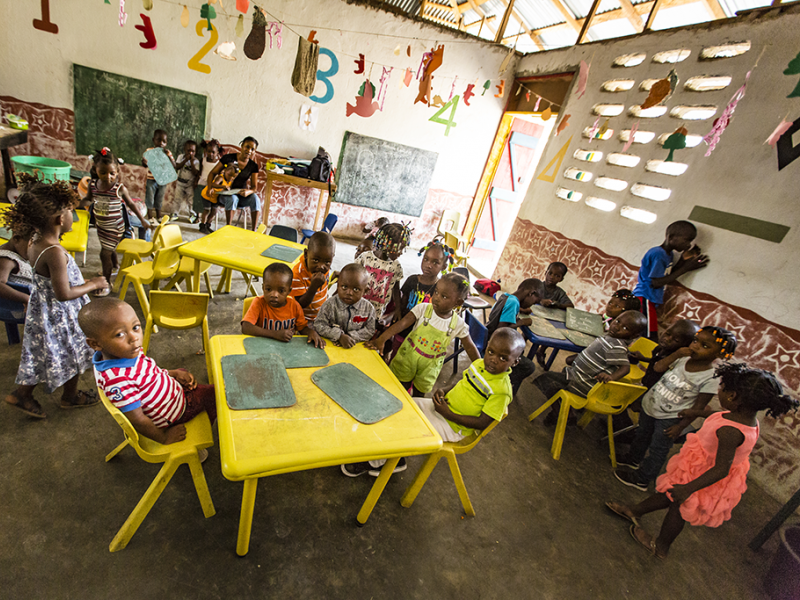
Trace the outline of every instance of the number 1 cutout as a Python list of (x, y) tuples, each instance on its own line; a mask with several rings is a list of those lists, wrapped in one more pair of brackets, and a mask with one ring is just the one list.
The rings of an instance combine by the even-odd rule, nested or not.
[(322, 104), (330, 102), (334, 95), (334, 87), (329, 78), (338, 73), (339, 67), (338, 59), (330, 49), (320, 47), (319, 54), (327, 56), (330, 60), (331, 64), (329, 69), (325, 71), (318, 70), (316, 74), (317, 80), (325, 84), (326, 90), (325, 94), (321, 97), (315, 96), (310, 96), (310, 100)]
[[(445, 136), (449, 136), (450, 127), (456, 127), (457, 125), (454, 120), (457, 107), (460, 99), (460, 95), (455, 95), (430, 118), (429, 121), (441, 124), (446, 126)], [(448, 108), (452, 108), (448, 119), (439, 118)]]
[(57, 34), (59, 30), (58, 26), (50, 21), (50, 13), (49, 0), (41, 0), (41, 9), (42, 19), (33, 19), (33, 27), (38, 30), (47, 32)]
[[(188, 67), (193, 70), (206, 74), (210, 74), (211, 70), (210, 66), (201, 62), (201, 61), (213, 48), (216, 44), (219, 36), (216, 28), (212, 23), (210, 34), (210, 39), (188, 62)], [(196, 32), (198, 36), (203, 38), (207, 23), (205, 19), (198, 22), (196, 26)]]

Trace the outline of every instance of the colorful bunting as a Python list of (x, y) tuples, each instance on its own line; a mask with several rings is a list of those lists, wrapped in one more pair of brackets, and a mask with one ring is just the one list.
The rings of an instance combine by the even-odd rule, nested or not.
[[(282, 36), (283, 22), (269, 22), (266, 31), (270, 38), (269, 45), (271, 51), (273, 48), (273, 37), (278, 49), (282, 49)], [(317, 43), (315, 40), (311, 39), (316, 32), (312, 31), (308, 39), (313, 43)]]
[(443, 58), (444, 46), (440, 45), (423, 56), (422, 69), (422, 77), (420, 80), (419, 91), (414, 103), (423, 102), (430, 105), (430, 98), (432, 83), (432, 73), (442, 65)]
[(142, 20), (143, 25), (136, 25), (135, 28), (143, 33), (145, 41), (139, 43), (140, 47), (147, 49), (156, 49), (157, 43), (150, 18), (140, 12), (140, 16)]
[(232, 61), (236, 61), (237, 60), (233, 53), (235, 50), (235, 44), (232, 42), (224, 42), (217, 47), (213, 52), (224, 59)]
[(474, 92), (472, 91), (476, 85), (472, 84), (468, 84), (466, 89), (464, 93), (463, 94), (463, 98), (465, 105), (469, 106), (469, 99), (474, 96)]
[(637, 121), (631, 128), (628, 139), (625, 143), (622, 149), (623, 153), (627, 152), (630, 147), (634, 141), (635, 135), (638, 130), (639, 126), (639, 121)]
[(183, 9), (181, 15), (181, 23), (182, 27), (187, 28), (190, 22), (190, 15), (188, 7), (184, 4)]
[(495, 97), (500, 98), (502, 98), (504, 94), (506, 81), (505, 80), (501, 80), (500, 84), (498, 84), (495, 86), (499, 92), (495, 94)]
[(487, 79), (484, 83), (483, 86), (483, 91), (481, 95), (481, 96), (485, 95), (486, 91), (491, 87), (491, 81)]
[(125, 0), (120, 0), (119, 11), (119, 16), (118, 20), (120, 27), (124, 27), (126, 23), (127, 19), (127, 14), (124, 9), (125, 5)]
[(359, 52), (359, 58), (354, 61), (357, 67), (354, 73), (357, 74), (363, 74), (365, 70), (365, 55)]
[(533, 112), (538, 112), (539, 110), (540, 103), (542, 99), (541, 97), (537, 97), (537, 99), (534, 107)]
[(249, 9), (249, 0), (236, 0), (236, 10), (242, 13), (247, 14), (247, 13)]
[(686, 137), (689, 131), (684, 127), (680, 127), (666, 139), (662, 147), (669, 150), (668, 156), (665, 160), (665, 162), (672, 162), (674, 157), (675, 150), (684, 149), (686, 148)]
[(706, 157), (710, 156), (721, 138), (722, 134), (729, 124), (738, 103), (745, 96), (747, 84), (751, 71), (748, 71), (743, 84), (735, 93), (719, 118), (715, 120), (712, 130), (702, 139), (709, 147), (705, 154)]
[(547, 121), (551, 118), (552, 114), (551, 106), (548, 106), (543, 113), (542, 113), (540, 117), (543, 121)]
[(411, 68), (407, 68), (403, 79), (403, 82), (406, 87), (410, 87), (409, 86), (413, 78), (413, 72)]
[(677, 86), (678, 80), (677, 74), (674, 69), (670, 71), (667, 77), (656, 82), (651, 86), (649, 94), (645, 101), (641, 106), (641, 109), (647, 109), (659, 105), (669, 97), (674, 91)]
[(254, 5), (251, 31), (246, 39), (243, 49), (246, 57), (252, 60), (258, 60), (263, 55), (266, 45), (266, 30), (267, 22), (266, 18), (260, 9)]
[(206, 3), (201, 6), (200, 17), (207, 20), (207, 29), (211, 32), (212, 28), (211, 20), (217, 17), (215, 8), (208, 3)]
[(571, 116), (570, 114), (565, 114), (562, 118), (556, 129), (556, 136), (558, 136), (566, 127)]
[(237, 37), (242, 37), (244, 30), (244, 15), (239, 15), (235, 27), (235, 33)]
[(379, 106), (378, 102), (373, 101), (374, 87), (367, 79), (363, 84), (361, 94), (356, 97), (355, 105), (346, 104), (346, 116), (348, 117), (354, 113), (364, 118), (372, 116), (375, 112), (379, 110)]
[(153, 6), (153, 0), (143, 0), (143, 5), (144, 9), (148, 11), (152, 10)]
[(379, 79), (380, 86), (377, 99), (380, 103), (380, 110), (383, 111), (385, 101), (388, 90), (388, 81), (390, 77), (394, 67), (382, 67), (382, 72), (380, 80)]

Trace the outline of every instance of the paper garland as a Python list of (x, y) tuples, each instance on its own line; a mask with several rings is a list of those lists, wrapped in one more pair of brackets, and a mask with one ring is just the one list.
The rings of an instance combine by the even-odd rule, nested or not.
[(432, 73), (442, 65), (444, 49), (444, 44), (439, 46), (424, 54), (418, 73), (418, 77), (422, 75), (420, 79), (419, 91), (414, 103), (424, 102), (430, 105), (432, 82)]
[(247, 13), (249, 9), (249, 0), (236, 0), (236, 10), (242, 13), (247, 14)]
[(724, 131), (728, 126), (738, 103), (745, 96), (747, 84), (752, 71), (747, 71), (744, 84), (736, 91), (720, 117), (715, 121), (711, 131), (702, 139), (709, 147), (705, 154), (705, 158), (711, 155), (719, 141)]
[(486, 80), (484, 84), (483, 85), (483, 91), (481, 95), (481, 96), (485, 95), (486, 91), (491, 87), (491, 80)]
[(639, 125), (639, 120), (631, 127), (628, 139), (623, 146), (622, 151), (623, 153), (627, 152), (631, 145), (633, 144), (636, 132), (638, 131)]
[(579, 67), (578, 83), (577, 85), (576, 94), (577, 98), (582, 98), (585, 93), (586, 88), (588, 80), (589, 68), (590, 68), (585, 61), (581, 61)]
[(558, 136), (566, 127), (571, 116), (570, 114), (565, 114), (560, 121), (556, 129), (556, 136)]
[(238, 59), (232, 54), (235, 50), (235, 44), (232, 42), (222, 42), (213, 52), (224, 59), (232, 61), (236, 61)]
[(373, 101), (374, 87), (367, 78), (363, 85), (363, 91), (361, 95), (357, 95), (355, 105), (346, 104), (346, 117), (356, 114), (364, 118), (368, 118), (380, 109), (378, 102)]
[(469, 101), (474, 95), (473, 90), (475, 86), (475, 84), (468, 84), (466, 89), (463, 94), (463, 98), (465, 105), (470, 106)]
[(118, 20), (120, 27), (124, 27), (127, 21), (127, 14), (124, 9), (125, 5), (125, 0), (120, 0), (119, 9), (119, 15)]
[(354, 61), (357, 67), (354, 71), (355, 74), (363, 74), (365, 70), (365, 54), (359, 53), (358, 58)]
[(774, 146), (778, 140), (793, 124), (783, 119), (780, 124), (779, 124), (765, 141), (764, 144), (769, 144), (770, 146)]
[(498, 98), (502, 98), (504, 94), (506, 81), (505, 80), (501, 80), (500, 84), (496, 85), (496, 87), (498, 91), (494, 96)]
[(686, 137), (689, 131), (684, 127), (680, 127), (667, 138), (662, 147), (669, 150), (669, 153), (664, 162), (672, 162), (673, 160), (675, 150), (686, 148)]
[(188, 7), (184, 4), (183, 9), (181, 15), (181, 23), (182, 27), (187, 28), (190, 22), (190, 15)]
[(266, 27), (267, 23), (266, 18), (259, 8), (254, 4), (251, 30), (245, 41), (243, 48), (245, 56), (252, 60), (258, 60), (263, 54), (266, 47)]
[(145, 41), (139, 43), (140, 47), (147, 49), (156, 49), (157, 43), (150, 18), (140, 12), (140, 17), (142, 20), (142, 25), (136, 25), (134, 29), (141, 31), (145, 37)]

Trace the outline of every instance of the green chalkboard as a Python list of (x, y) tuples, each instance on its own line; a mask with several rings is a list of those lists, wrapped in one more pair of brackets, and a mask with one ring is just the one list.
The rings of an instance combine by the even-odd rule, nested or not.
[(207, 100), (206, 96), (73, 64), (75, 133), (77, 155), (92, 154), (106, 145), (127, 163), (140, 165), (143, 152), (152, 146), (153, 132), (157, 129), (166, 130), (168, 137), (168, 147), (176, 157), (182, 152), (182, 145), (188, 138), (200, 142), (205, 133)]
[(596, 337), (601, 337), (605, 334), (601, 315), (584, 311), (570, 307), (566, 309), (566, 328)]
[(402, 402), (355, 366), (347, 363), (339, 363), (316, 371), (311, 376), (311, 380), (324, 392), (355, 419), (364, 424), (373, 424), (398, 412), (402, 409)]
[(244, 346), (248, 355), (261, 355), (276, 354), (280, 356), (286, 368), (301, 368), (325, 366), (329, 363), (329, 359), (324, 349), (314, 347), (312, 344), (308, 344), (308, 336), (296, 336), (288, 343), (264, 337), (249, 337), (244, 339)]
[(267, 355), (230, 355), (222, 357), (221, 364), (225, 386), (227, 405), (234, 410), (249, 410), (287, 407), (296, 404), (296, 397), (281, 357), (275, 354)]

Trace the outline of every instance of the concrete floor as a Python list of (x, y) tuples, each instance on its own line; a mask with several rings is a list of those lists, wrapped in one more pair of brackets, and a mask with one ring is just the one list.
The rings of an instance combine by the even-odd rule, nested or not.
[[(204, 467), (217, 515), (204, 520), (187, 468), (179, 471), (126, 549), (111, 555), (107, 546), (160, 468), (143, 462), (129, 448), (107, 465), (103, 457), (121, 441), (121, 431), (101, 406), (84, 410), (62, 411), (41, 389), (37, 394), (49, 417), (36, 422), (4, 406), (0, 432), (0, 598), (254, 598), (441, 598), (732, 599), (766, 598), (761, 583), (778, 545), (776, 535), (757, 553), (745, 545), (780, 506), (753, 483), (729, 522), (717, 529), (687, 527), (665, 563), (649, 555), (630, 538), (626, 523), (603, 508), (608, 498), (636, 502), (644, 495), (621, 485), (612, 477), (606, 446), (599, 443), (599, 430), (569, 429), (560, 462), (549, 456), (552, 430), (526, 418), (543, 400), (526, 381), (506, 420), (473, 451), (458, 460), (478, 516), (464, 517), (448, 468), (440, 463), (411, 509), (401, 507), (398, 501), (423, 459), (410, 458), (407, 472), (393, 476), (365, 528), (356, 527), (355, 517), (373, 481), (368, 475), (348, 480), (336, 467), (271, 477), (259, 482), (249, 556), (237, 558), (235, 549), (242, 485), (222, 478), (218, 448), (212, 448)], [(165, 368), (186, 367), (206, 381), (199, 330), (188, 332), (163, 331), (152, 338), (151, 355)], [(215, 297), (210, 314), (211, 335), (238, 332), (243, 286), (239, 278), (232, 294)], [(21, 348), (0, 342), (0, 377), (6, 390), (12, 387)], [(97, 241), (93, 231), (85, 275), (98, 271)], [(340, 243), (335, 266), (340, 267), (353, 257), (353, 247)], [(409, 274), (418, 271), (419, 257), (409, 251), (403, 258)], [(655, 533), (662, 516), (652, 515), (643, 521)], [(197, 237), (186, 225), (184, 239)], [(90, 371), (83, 376), (87, 386), (93, 383)], [(139, 310), (132, 290), (127, 299)]]

